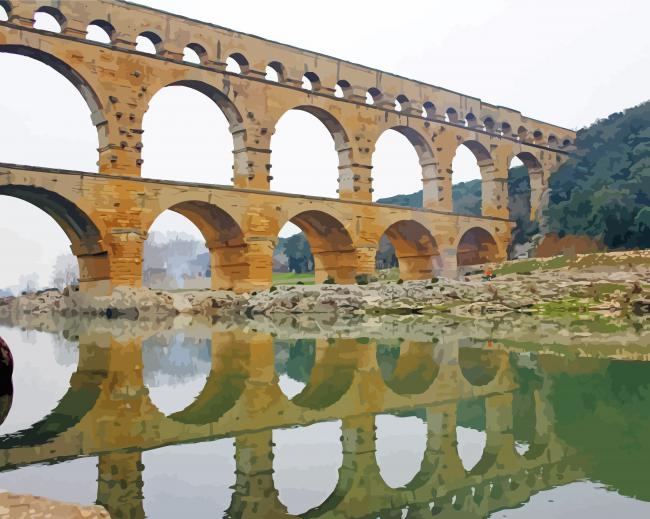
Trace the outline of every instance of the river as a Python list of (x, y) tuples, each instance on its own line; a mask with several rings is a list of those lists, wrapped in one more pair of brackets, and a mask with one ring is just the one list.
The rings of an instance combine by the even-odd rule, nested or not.
[(66, 321), (46, 327), (0, 327), (0, 335), (9, 344), (14, 358), (13, 389), (0, 397), (0, 416), (7, 415), (0, 427), (0, 489), (86, 505), (102, 504), (114, 518), (244, 517), (403, 518), (444, 517), (547, 518), (552, 517), (631, 518), (650, 517), (650, 406), (650, 365), (645, 344), (630, 353), (602, 354), (598, 348), (555, 348), (545, 344), (504, 342), (469, 336), (464, 328), (399, 327), (378, 337), (320, 326), (307, 329), (219, 323), (144, 325), (99, 321)]

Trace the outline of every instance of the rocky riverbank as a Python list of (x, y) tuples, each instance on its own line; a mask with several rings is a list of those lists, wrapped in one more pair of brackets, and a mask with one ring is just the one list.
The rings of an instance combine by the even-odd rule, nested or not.
[(174, 292), (145, 289), (117, 288), (110, 297), (90, 297), (73, 289), (61, 291), (52, 290), (0, 300), (0, 317), (23, 314), (39, 315), (55, 313), (68, 317), (82, 316), (137, 319), (162, 319), (184, 314), (229, 318), (252, 318), (256, 316), (328, 314), (340, 317), (360, 319), (384, 315), (443, 315), (460, 319), (498, 316), (514, 313), (552, 315), (600, 316), (612, 319), (644, 319), (650, 315), (650, 252), (636, 252), (589, 255), (568, 260), (562, 257), (543, 261), (511, 262), (495, 267), (496, 277), (488, 281), (483, 280), (481, 275), (468, 276), (460, 280), (438, 278), (416, 281), (376, 282), (365, 285), (308, 285), (278, 286), (264, 292), (237, 295), (231, 292), (209, 290)]

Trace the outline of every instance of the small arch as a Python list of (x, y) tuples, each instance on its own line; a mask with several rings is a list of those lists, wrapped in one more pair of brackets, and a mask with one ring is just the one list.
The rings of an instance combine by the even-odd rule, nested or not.
[(477, 119), (475, 115), (471, 112), (470, 112), (466, 114), (465, 119), (466, 126), (472, 128), (477, 126)]
[(199, 44), (195, 43), (189, 43), (184, 49), (183, 61), (190, 63), (199, 64), (205, 64), (207, 57), (207, 52), (205, 48)]
[(316, 91), (320, 90), (321, 86), (320, 78), (316, 73), (312, 72), (306, 72), (302, 78), (302, 88), (306, 90)]
[(286, 79), (286, 73), (285, 68), (280, 62), (276, 61), (272, 61), (267, 65), (266, 70), (266, 74), (265, 79), (269, 81), (280, 83), (284, 83)]
[(373, 105), (381, 99), (382, 95), (381, 91), (374, 87), (370, 87), (372, 88), (369, 88), (366, 94), (366, 103), (372, 105)]
[(107, 21), (98, 19), (91, 22), (87, 27), (87, 31), (86, 38), (87, 40), (105, 44), (111, 44), (115, 35), (115, 27)]
[(335, 86), (335, 96), (339, 98), (349, 98), (352, 92), (351, 86), (349, 82), (345, 80), (339, 80)]
[(59, 33), (65, 28), (66, 19), (59, 9), (49, 6), (42, 6), (34, 13), (34, 23), (33, 27), (36, 29)]
[(402, 111), (404, 105), (409, 103), (409, 99), (403, 94), (399, 94), (395, 100), (395, 110), (398, 111)]
[(562, 146), (565, 147), (571, 146), (573, 144), (571, 140), (567, 138), (562, 141)]
[(533, 137), (535, 141), (541, 141), (543, 138), (543, 132), (540, 130), (538, 129), (533, 132)]
[(436, 109), (435, 105), (431, 102), (430, 101), (426, 101), (423, 105), (423, 117), (429, 118), (430, 119), (434, 119), (436, 116)]
[(493, 118), (491, 117), (486, 117), (483, 121), (485, 129), (486, 130), (492, 132), (495, 130), (496, 124)]
[(454, 123), (458, 123), (459, 121), (458, 117), (458, 113), (454, 108), (450, 107), (446, 110), (445, 115), (445, 120), (448, 122)]
[(136, 39), (136, 45), (135, 50), (145, 53), (152, 54), (158, 54), (162, 49), (162, 39), (159, 35), (152, 31), (146, 31), (138, 35)]
[(558, 141), (557, 137), (553, 134), (550, 134), (548, 138), (548, 145), (554, 147), (558, 145)]
[(489, 232), (482, 228), (478, 227), (473, 227), (465, 232), (459, 241), (457, 248), (457, 262), (458, 266), (479, 265), (484, 263), (495, 262), (498, 258), (498, 247), (495, 240)]
[(244, 75), (249, 73), (250, 66), (248, 61), (243, 54), (239, 53), (233, 53), (227, 58), (226, 63), (226, 71), (232, 73)]
[(528, 134), (528, 130), (523, 125), (518, 127), (517, 134), (518, 140), (523, 141), (525, 140)]
[(11, 12), (11, 6), (8, 0), (0, 0), (0, 21), (1, 21), (5, 22), (9, 20), (9, 16)]
[(507, 122), (503, 121), (500, 125), (500, 131), (504, 137), (510, 137), (512, 133), (512, 129), (511, 125)]

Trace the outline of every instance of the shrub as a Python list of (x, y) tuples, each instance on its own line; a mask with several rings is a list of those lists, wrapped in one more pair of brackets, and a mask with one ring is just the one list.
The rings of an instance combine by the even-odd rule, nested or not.
[(369, 282), (369, 276), (366, 274), (360, 274), (356, 276), (355, 277), (356, 283), (359, 285), (367, 285)]
[(401, 285), (402, 283), (403, 285), (404, 281), (402, 278), (400, 278), (397, 280), (397, 284)]
[(335, 279), (333, 277), (329, 276), (323, 281), (323, 284), (335, 284)]

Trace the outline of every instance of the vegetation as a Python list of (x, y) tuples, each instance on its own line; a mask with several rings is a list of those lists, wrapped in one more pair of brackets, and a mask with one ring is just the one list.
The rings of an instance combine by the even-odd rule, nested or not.
[(314, 276), (313, 272), (299, 273), (290, 272), (286, 273), (278, 273), (276, 271), (273, 275), (273, 285), (294, 285), (299, 283), (307, 285), (308, 284), (314, 284)]
[(560, 235), (568, 234), (585, 235), (599, 239), (609, 248), (650, 248), (650, 124), (650, 103), (646, 103), (621, 113), (615, 113), (589, 127), (578, 132), (577, 141), (578, 152), (550, 179), (551, 195), (547, 213), (550, 229)]

